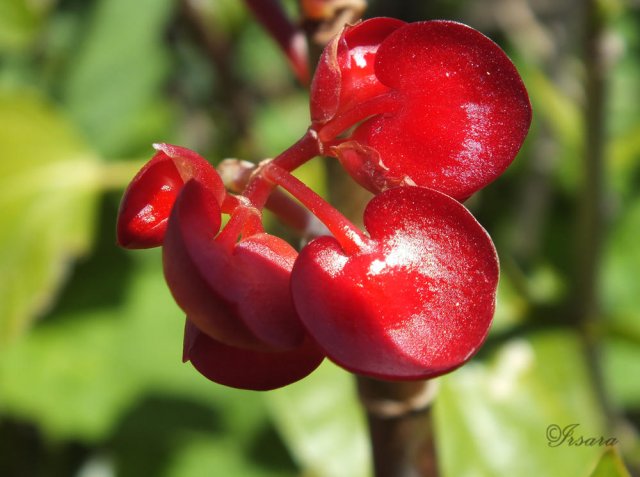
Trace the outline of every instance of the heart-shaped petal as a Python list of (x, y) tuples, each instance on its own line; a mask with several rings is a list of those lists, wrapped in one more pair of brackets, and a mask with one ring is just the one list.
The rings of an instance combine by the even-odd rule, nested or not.
[(292, 272), (291, 283), (295, 305), (306, 328), (331, 360), (353, 372), (384, 379), (422, 379), (440, 375), (461, 365), (476, 352), (486, 337), (493, 315), (499, 271), (496, 252), (487, 233), (460, 203), (434, 190), (415, 187), (399, 187), (380, 194), (369, 203), (365, 212), (365, 224), (373, 241), (371, 246), (348, 256), (333, 237), (322, 237), (308, 244), (301, 252)]
[(117, 224), (117, 241), (120, 246), (133, 249), (155, 247), (162, 244), (171, 209), (181, 188), (188, 179), (195, 178), (211, 190), (218, 204), (223, 204), (226, 194), (223, 183), (213, 166), (195, 152), (188, 149), (167, 144), (156, 144), (157, 153), (147, 162), (130, 183), (123, 196), (120, 206)]
[(304, 341), (305, 333), (294, 309), (289, 289), (290, 272), (298, 253), (284, 240), (267, 234), (257, 234), (242, 240), (231, 249), (214, 240), (220, 226), (219, 208), (210, 191), (194, 179), (184, 186), (177, 199), (170, 217), (163, 249), (163, 259), (165, 276), (176, 301), (199, 329), (215, 339), (234, 346), (256, 349), (292, 349)]
[(220, 384), (236, 388), (261, 391), (275, 389), (295, 382), (305, 377), (318, 367), (324, 358), (317, 346), (308, 338), (298, 347), (292, 350), (276, 352), (262, 352), (235, 347), (215, 340), (203, 333), (187, 319), (185, 330), (185, 347), (184, 358), (191, 361), (192, 365), (203, 375), (210, 380)]
[(344, 32), (333, 47), (325, 50), (315, 79), (320, 86), (317, 93), (312, 89), (312, 118), (322, 140), (330, 143), (339, 134), (367, 118), (342, 145), (329, 151), (340, 159), (344, 167), (357, 182), (375, 193), (400, 184), (413, 184), (435, 189), (462, 201), (498, 177), (514, 159), (524, 140), (531, 121), (531, 108), (526, 90), (518, 73), (506, 55), (494, 42), (470, 27), (451, 21), (430, 21), (405, 24), (377, 24), (370, 20)]

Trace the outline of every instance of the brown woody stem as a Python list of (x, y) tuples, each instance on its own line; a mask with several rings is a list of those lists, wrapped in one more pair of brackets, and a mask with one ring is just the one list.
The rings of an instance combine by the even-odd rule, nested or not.
[(436, 477), (438, 472), (433, 429), (432, 402), (437, 390), (437, 383), (433, 381), (395, 382), (383, 381), (358, 375), (357, 380), (359, 396), (367, 415), (372, 449), (375, 477)]

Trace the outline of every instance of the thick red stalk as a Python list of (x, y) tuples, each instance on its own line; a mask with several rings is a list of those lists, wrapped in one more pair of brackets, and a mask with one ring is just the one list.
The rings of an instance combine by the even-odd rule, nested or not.
[(287, 171), (271, 162), (262, 168), (264, 177), (285, 189), (301, 202), (324, 223), (345, 251), (350, 254), (358, 252), (368, 245), (371, 240), (365, 235), (342, 214), (311, 189)]
[(323, 143), (334, 140), (340, 134), (362, 121), (372, 116), (383, 113), (391, 113), (401, 106), (401, 104), (392, 92), (386, 92), (362, 103), (358, 104), (352, 108), (340, 113), (318, 129), (318, 138)]
[[(252, 176), (242, 196), (246, 203), (240, 206), (220, 233), (217, 240), (227, 243), (234, 243), (246, 225), (248, 218), (247, 212), (242, 209), (251, 209), (258, 212), (262, 210), (274, 186), (263, 178), (263, 168), (259, 167)], [(272, 164), (276, 164), (285, 171), (290, 171), (295, 169), (320, 153), (320, 145), (314, 131), (308, 130), (302, 138), (271, 161)], [(253, 227), (251, 232), (261, 231)]]

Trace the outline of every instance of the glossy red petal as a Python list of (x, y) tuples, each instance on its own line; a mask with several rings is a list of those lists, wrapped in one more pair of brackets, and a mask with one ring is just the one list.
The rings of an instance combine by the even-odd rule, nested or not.
[(240, 280), (229, 251), (216, 243), (214, 239), (220, 227), (221, 219), (220, 209), (212, 194), (194, 179), (186, 183), (176, 201), (171, 214), (164, 241), (163, 252), (163, 265), (165, 277), (174, 298), (177, 303), (200, 330), (222, 341), (239, 346), (260, 348), (265, 347), (247, 328), (241, 320), (237, 319), (237, 310), (233, 303), (222, 299), (216, 289), (211, 286), (209, 279), (212, 272), (211, 267), (215, 267), (215, 273), (224, 286), (237, 287)]
[(304, 325), (330, 359), (353, 372), (384, 379), (424, 379), (445, 373), (461, 365), (476, 352), (486, 337), (493, 316), (499, 271), (497, 257), (490, 237), (467, 210), (455, 200), (434, 190), (414, 187), (399, 187), (380, 194), (369, 203), (365, 213), (365, 223), (375, 246), (348, 257), (332, 237), (322, 237), (312, 242), (302, 250), (292, 272), (292, 289), (295, 304)]
[(257, 234), (243, 240), (231, 250), (214, 240), (220, 226), (219, 208), (209, 191), (196, 181), (190, 181), (185, 185), (176, 202), (169, 222), (163, 252), (165, 276), (176, 301), (199, 329), (212, 337), (231, 345), (256, 349), (276, 348), (283, 349), (297, 347), (303, 340), (305, 335), (292, 302), (289, 289), (289, 277), (297, 252), (283, 240), (267, 234)]
[[(408, 176), (417, 185), (433, 188), (460, 200), (464, 199), (497, 178), (512, 161), (522, 145), (531, 121), (531, 110), (527, 93), (520, 77), (510, 60), (494, 42), (472, 28), (458, 23), (445, 21), (429, 21), (409, 24), (394, 31), (382, 43), (376, 54), (375, 72), (380, 82), (389, 87), (400, 109), (392, 114), (376, 116), (359, 127), (351, 138), (364, 146), (374, 148), (383, 159), (385, 170), (375, 172), (394, 178)], [(368, 180), (363, 185), (370, 188), (372, 180)], [(355, 177), (357, 171), (349, 171)]]
[(241, 389), (265, 391), (285, 386), (304, 378), (319, 366), (324, 357), (316, 345), (308, 339), (300, 346), (292, 350), (280, 352), (267, 352), (253, 351), (231, 346), (215, 340), (199, 331), (196, 327), (187, 321), (185, 333), (185, 355), (199, 372), (211, 381), (227, 386)]
[(399, 20), (390, 18), (375, 18), (347, 27), (325, 47), (318, 64), (311, 86), (310, 102), (312, 122), (316, 125), (325, 123), (333, 117), (338, 111), (347, 109), (389, 89), (376, 78), (374, 71), (376, 51), (384, 39), (391, 33), (406, 23)]
[(292, 348), (299, 345), (305, 339), (305, 332), (294, 307), (289, 287), (290, 273), (298, 254), (296, 250), (285, 241), (275, 236), (264, 233), (253, 235), (239, 242), (235, 247), (233, 253), (233, 264), (243, 278), (243, 286), (234, 289), (227, 288), (224, 295), (237, 304), (239, 315), (253, 334), (263, 341), (276, 348)]
[(117, 241), (120, 246), (127, 248), (151, 248), (162, 244), (170, 211), (181, 187), (191, 178), (196, 178), (210, 190), (219, 204), (225, 199), (226, 193), (223, 183), (212, 165), (196, 153), (188, 149), (167, 144), (156, 144), (157, 153), (136, 175), (124, 193), (120, 206), (117, 224)]

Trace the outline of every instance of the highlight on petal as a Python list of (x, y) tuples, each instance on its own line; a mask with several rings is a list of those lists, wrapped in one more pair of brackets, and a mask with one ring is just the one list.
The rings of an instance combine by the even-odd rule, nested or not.
[(407, 23), (396, 19), (380, 17), (364, 21), (352, 26), (348, 26), (326, 46), (322, 54), (312, 81), (310, 99), (311, 117), (314, 125), (324, 124), (339, 112), (388, 90), (376, 77), (374, 73), (375, 55), (382, 41), (391, 33)]
[(373, 245), (353, 254), (347, 254), (333, 237), (322, 237), (311, 242), (302, 250), (292, 272), (291, 284), (295, 306), (307, 330), (330, 359), (351, 372), (389, 380), (427, 379), (451, 371), (464, 363), (479, 349), (487, 334), (493, 317), (499, 272), (496, 252), (488, 234), (459, 202), (434, 190), (416, 187), (396, 187), (375, 197), (367, 206), (364, 217)]
[(531, 108), (527, 92), (515, 67), (499, 46), (479, 32), (465, 25), (449, 21), (427, 21), (408, 24), (390, 19), (372, 19), (346, 29), (323, 53), (311, 88), (311, 116), (320, 138), (333, 146), (337, 136), (356, 126), (355, 131), (345, 138), (345, 147), (333, 147), (329, 152), (339, 157), (348, 173), (361, 185), (376, 194), (402, 182), (435, 189), (462, 201), (497, 178), (511, 163), (522, 145), (531, 121)]
[(151, 160), (144, 165), (126, 189), (120, 204), (117, 223), (117, 244), (123, 247), (133, 249), (157, 247), (162, 244), (169, 215), (178, 194), (185, 182), (192, 178), (196, 178), (211, 191), (218, 204), (222, 204), (226, 195), (224, 186), (214, 167), (196, 153), (188, 149), (167, 144), (155, 144), (156, 153)]
[(351, 139), (376, 150), (383, 159), (391, 178), (404, 173), (418, 185), (433, 188), (462, 201), (497, 178), (511, 163), (522, 145), (531, 121), (531, 110), (527, 92), (517, 71), (505, 53), (492, 41), (474, 29), (458, 23), (445, 21), (430, 21), (409, 24), (390, 34), (381, 45), (376, 55), (375, 72), (380, 81), (393, 90), (401, 107), (395, 114), (375, 116), (357, 128)]

